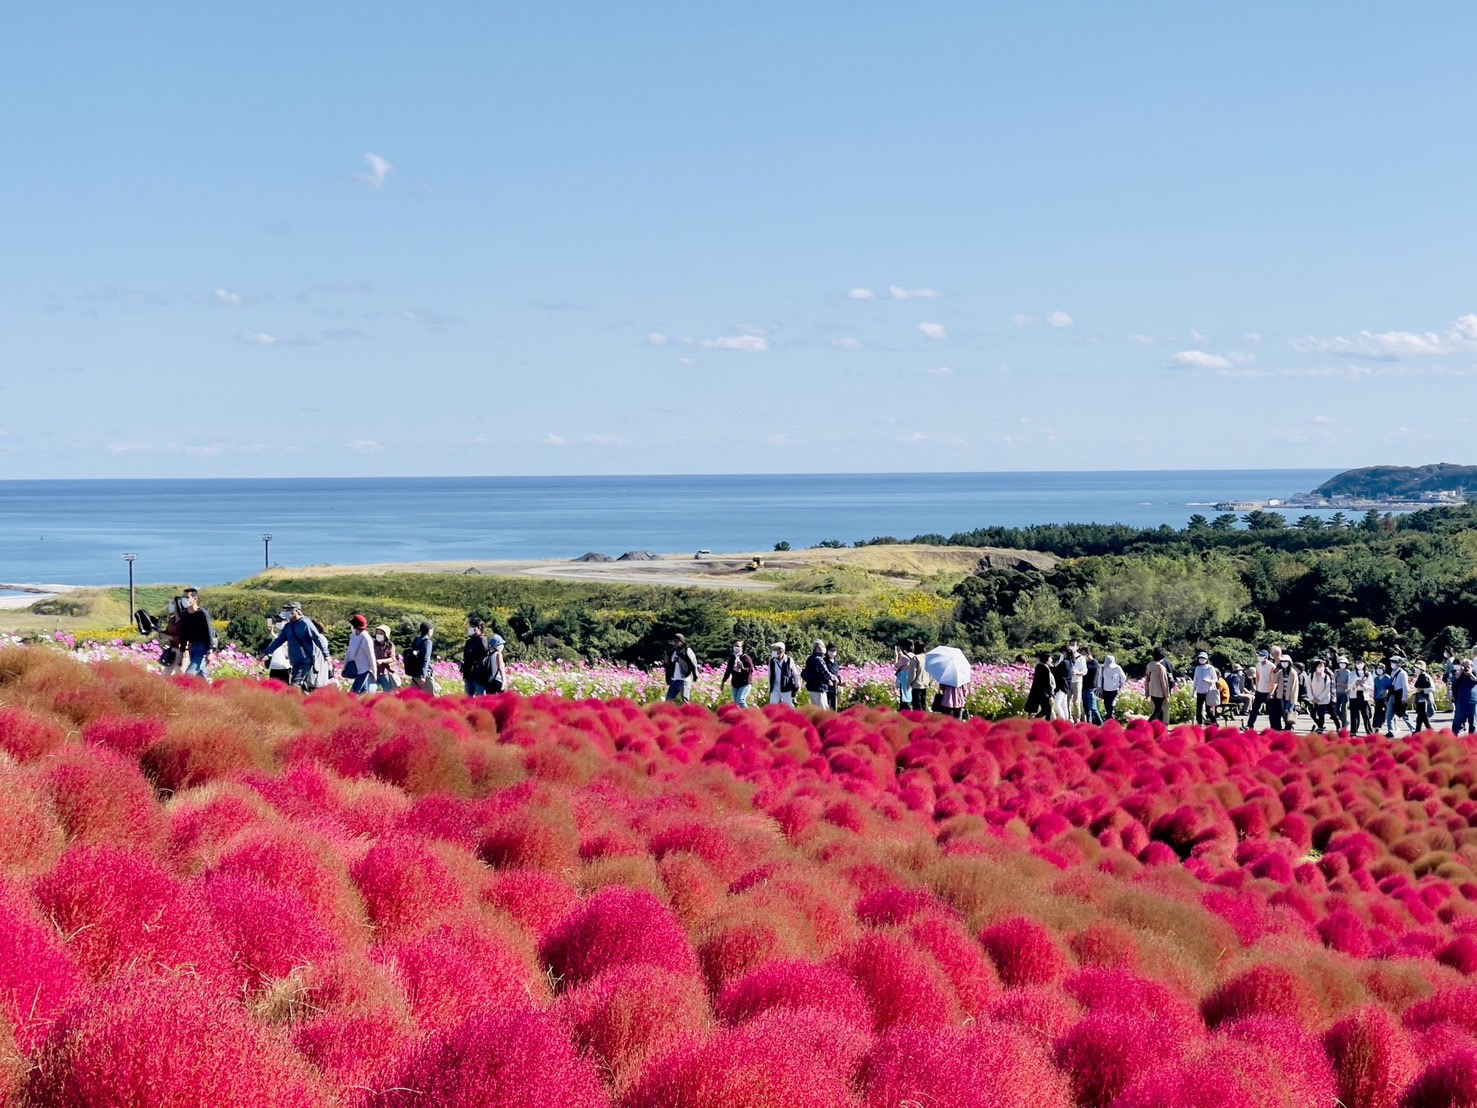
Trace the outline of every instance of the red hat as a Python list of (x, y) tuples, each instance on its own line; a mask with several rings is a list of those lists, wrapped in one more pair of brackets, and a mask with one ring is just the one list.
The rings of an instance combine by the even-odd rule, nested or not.
[(362, 630), (367, 627), (367, 618), (361, 614), (356, 614), (351, 617), (350, 622), (356, 629)]

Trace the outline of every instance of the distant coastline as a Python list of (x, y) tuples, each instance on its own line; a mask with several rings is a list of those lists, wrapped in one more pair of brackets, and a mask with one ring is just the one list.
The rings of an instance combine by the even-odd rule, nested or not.
[(1460, 506), (1477, 497), (1477, 467), (1440, 463), (1416, 467), (1384, 466), (1358, 468), (1341, 472), (1310, 491), (1280, 499), (1220, 501), (1213, 505), (1216, 511), (1231, 512), (1286, 509), (1356, 512), (1378, 511), (1403, 513), (1444, 506)]

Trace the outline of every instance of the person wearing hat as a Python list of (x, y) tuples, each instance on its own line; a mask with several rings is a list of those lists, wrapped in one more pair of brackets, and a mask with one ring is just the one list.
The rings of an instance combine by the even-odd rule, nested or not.
[(488, 694), (486, 661), (490, 652), (489, 640), (486, 635), (484, 621), (474, 616), (469, 622), (469, 632), (463, 651), (460, 666), (463, 677), (465, 695), (478, 696)]
[(381, 691), (392, 691), (399, 687), (399, 683), (395, 671), (397, 656), (390, 629), (387, 625), (378, 625), (374, 630), (374, 640), (373, 644), (376, 666), (376, 682)]
[(683, 633), (676, 633), (673, 638), (672, 647), (665, 660), (665, 674), (668, 685), (666, 700), (679, 703), (685, 703), (689, 700), (691, 687), (697, 676), (698, 664), (694, 653), (687, 643)]
[(1354, 675), (1346, 656), (1336, 656), (1333, 675), (1334, 685), (1334, 697), (1332, 712), (1337, 728), (1341, 731), (1349, 729), (1349, 707), (1352, 697)]
[(1211, 663), (1206, 652), (1202, 651), (1196, 654), (1196, 665), (1193, 675), (1193, 687), (1196, 703), (1196, 723), (1201, 726), (1206, 722), (1215, 723), (1215, 712), (1219, 699), (1217, 695), (1219, 679), (1219, 673)]
[(1361, 722), (1367, 735), (1373, 735), (1372, 701), (1373, 697), (1373, 678), (1367, 668), (1365, 661), (1361, 658), (1355, 661), (1351, 668), (1352, 677), (1349, 722), (1350, 735), (1358, 735)]
[(508, 686), (504, 652), (506, 640), (500, 634), (493, 634), (489, 639), (489, 652), (486, 664), (487, 688), (489, 693), (500, 693), (506, 690)]
[(1427, 671), (1426, 663), (1418, 660), (1415, 664), (1414, 690), (1413, 705), (1416, 712), (1416, 724), (1413, 734), (1423, 730), (1433, 730), (1431, 719), (1435, 711), (1434, 683)]
[[(268, 679), (283, 684), (291, 684), (291, 665), (287, 647), (284, 643), (268, 654), (266, 660)], [(276, 616), (269, 616), (266, 621), (269, 635), (274, 638), (282, 625)]]
[(769, 673), (769, 704), (784, 704), (791, 707), (795, 707), (795, 698), (800, 685), (800, 676), (793, 659), (788, 656), (785, 642), (780, 641), (772, 644), (768, 669)]
[(1128, 685), (1127, 675), (1112, 653), (1105, 655), (1097, 677), (1097, 692), (1102, 703), (1102, 714), (1105, 719), (1114, 719), (1115, 702), (1121, 690)]
[(1412, 734), (1415, 730), (1408, 718), (1407, 709), (1410, 692), (1410, 679), (1405, 667), (1405, 659), (1397, 655), (1390, 658), (1390, 686), (1386, 701), (1385, 720), (1385, 734), (1387, 738), (1394, 738), (1394, 724), (1397, 717)]
[(317, 658), (329, 658), (329, 645), (326, 638), (311, 621), (305, 618), (300, 604), (294, 601), (287, 603), (279, 614), (281, 628), (264, 651), (264, 661), (269, 662), (271, 655), (281, 646), (286, 645), (291, 671), (290, 682), (307, 693), (313, 688), (313, 675)]
[(1325, 730), (1328, 717), (1335, 693), (1334, 677), (1328, 671), (1324, 660), (1320, 658), (1314, 661), (1311, 671), (1306, 675), (1306, 695), (1313, 715), (1315, 732), (1321, 733)]
[(819, 639), (814, 642), (812, 653), (803, 667), (801, 676), (809, 695), (811, 706), (829, 709), (830, 691), (833, 678), (826, 661), (826, 643)]
[(1270, 725), (1272, 716), (1271, 695), (1275, 672), (1275, 667), (1268, 649), (1263, 648), (1258, 651), (1257, 661), (1252, 673), (1252, 689), (1253, 697), (1246, 724), (1247, 729), (1253, 729), (1262, 709), (1266, 709)]
[(343, 678), (352, 681), (351, 693), (358, 695), (367, 692), (377, 676), (377, 666), (374, 655), (373, 642), (367, 631), (367, 618), (360, 613), (350, 617), (351, 633), (345, 653), (342, 674)]

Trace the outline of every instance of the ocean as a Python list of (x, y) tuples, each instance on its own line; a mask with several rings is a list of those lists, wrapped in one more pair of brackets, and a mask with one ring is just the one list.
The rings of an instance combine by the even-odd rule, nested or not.
[(240, 580), (264, 567), (263, 533), (271, 533), (270, 560), (286, 566), (426, 561), (567, 559), (591, 552), (764, 551), (785, 540), (797, 549), (833, 539), (848, 543), (880, 536), (946, 535), (988, 525), (1093, 522), (1182, 526), (1195, 511), (1211, 516), (1213, 502), (1280, 497), (1309, 490), (1336, 474), (1335, 470), (1190, 471), (475, 478), (0, 481), (0, 586), (27, 583), (86, 585), (127, 584), (125, 552), (136, 553), (136, 582), (208, 585)]

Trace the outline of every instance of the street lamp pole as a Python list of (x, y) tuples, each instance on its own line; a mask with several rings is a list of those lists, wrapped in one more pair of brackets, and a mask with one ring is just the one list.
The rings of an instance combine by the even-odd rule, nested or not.
[(273, 536), (269, 533), (261, 533), (260, 536), (264, 544), (264, 570), (270, 569), (270, 543)]
[(137, 609), (135, 592), (134, 563), (138, 555), (134, 553), (123, 553), (122, 558), (128, 563), (129, 589), (129, 612), (131, 621)]

